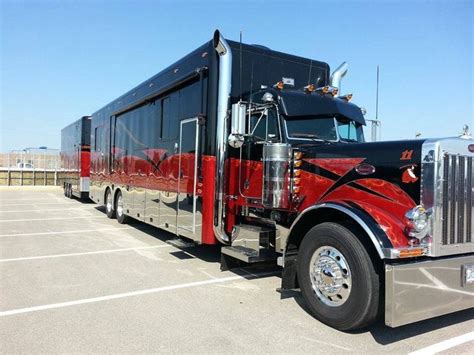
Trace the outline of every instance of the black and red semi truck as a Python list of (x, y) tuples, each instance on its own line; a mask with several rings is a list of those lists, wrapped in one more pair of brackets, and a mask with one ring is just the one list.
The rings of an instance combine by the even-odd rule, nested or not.
[(61, 169), (64, 175), (63, 187), (65, 196), (71, 198), (74, 196), (81, 199), (89, 199), (90, 169), (90, 156), (91, 116), (84, 116), (61, 130), (61, 142), (60, 161)]
[(228, 41), (216, 30), (213, 39), (93, 114), (91, 132), (91, 170), (90, 199), (105, 206), (107, 216), (123, 223), (133, 218), (201, 244), (221, 244), (222, 268), (273, 260), (283, 268), (282, 289), (300, 289), (310, 311), (320, 321), (341, 330), (362, 328), (383, 316), (387, 325), (394, 327), (474, 306), (474, 242), (472, 234), (474, 141), (466, 135), (462, 137), (365, 143), (363, 132), (365, 121), (361, 108), (351, 102), (352, 94), (340, 95), (341, 80), (348, 69), (344, 63), (331, 74), (329, 66), (324, 62), (282, 53), (264, 47)]

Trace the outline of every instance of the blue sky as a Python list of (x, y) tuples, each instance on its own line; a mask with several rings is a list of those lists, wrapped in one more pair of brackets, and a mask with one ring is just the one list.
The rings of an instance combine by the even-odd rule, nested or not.
[(382, 121), (382, 139), (413, 138), (418, 131), (425, 137), (451, 136), (459, 133), (464, 123), (474, 126), (473, 111), (473, 1), (222, 1), (105, 1), (21, 1), (1, 0), (1, 74), (0, 151), (36, 146), (60, 147), (60, 129), (83, 115), (90, 114), (211, 38), (214, 29), (219, 28), (227, 38), (237, 40), (242, 29), (245, 43), (261, 44), (277, 50), (328, 62), (333, 69), (343, 61), (350, 63), (349, 71), (343, 82), (343, 92), (353, 92), (353, 101), (368, 110), (367, 118), (374, 118), (376, 66), (381, 65), (379, 117)]

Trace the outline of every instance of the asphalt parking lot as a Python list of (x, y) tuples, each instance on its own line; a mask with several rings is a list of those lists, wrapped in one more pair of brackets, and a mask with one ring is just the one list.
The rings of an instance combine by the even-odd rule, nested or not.
[(276, 289), (280, 286), (279, 269), (251, 268), (225, 272), (219, 270), (219, 248), (196, 246), (179, 248), (166, 242), (175, 238), (167, 233), (138, 222), (122, 225), (106, 218), (104, 212), (95, 204), (65, 199), (60, 188), (44, 187), (0, 187), (0, 349), (1, 353), (102, 352), (188, 352), (289, 353), (305, 353), (384, 352), (407, 353), (422, 350), (450, 353), (467, 353), (473, 350), (474, 313), (473, 309), (394, 329), (386, 327), (381, 322), (366, 330), (350, 333), (339, 332), (320, 323), (306, 312), (298, 292), (277, 293)]

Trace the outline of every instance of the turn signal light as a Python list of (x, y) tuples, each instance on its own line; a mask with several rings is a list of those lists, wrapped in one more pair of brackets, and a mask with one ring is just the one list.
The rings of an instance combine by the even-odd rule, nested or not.
[(296, 160), (294, 163), (294, 167), (298, 168), (302, 166), (302, 161), (300, 160)]
[(401, 258), (416, 257), (424, 255), (425, 251), (425, 249), (423, 248), (412, 248), (408, 249), (403, 249), (399, 250), (399, 257)]
[(293, 175), (296, 177), (300, 177), (302, 172), (303, 171), (299, 169), (295, 169), (293, 172)]

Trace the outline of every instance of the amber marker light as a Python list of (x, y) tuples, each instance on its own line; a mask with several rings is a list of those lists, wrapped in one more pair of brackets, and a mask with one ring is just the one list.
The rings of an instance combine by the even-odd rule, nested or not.
[(338, 88), (336, 88), (334, 87), (331, 92), (332, 96), (336, 96), (338, 93)]
[(276, 88), (280, 90), (282, 90), (284, 88), (284, 84), (283, 81), (281, 81), (277, 82), (274, 86)]
[(400, 249), (399, 252), (399, 258), (417, 257), (422, 256), (424, 255), (425, 251), (425, 249), (423, 248), (411, 248), (407, 249)]
[(315, 91), (316, 89), (314, 85), (312, 84), (310, 84), (306, 86), (305, 85), (304, 90), (309, 93), (310, 93)]
[(303, 171), (299, 169), (295, 169), (293, 172), (294, 176), (296, 177), (300, 177), (302, 172)]
[(294, 154), (294, 158), (297, 160), (301, 160), (303, 156), (303, 152), (297, 151)]

